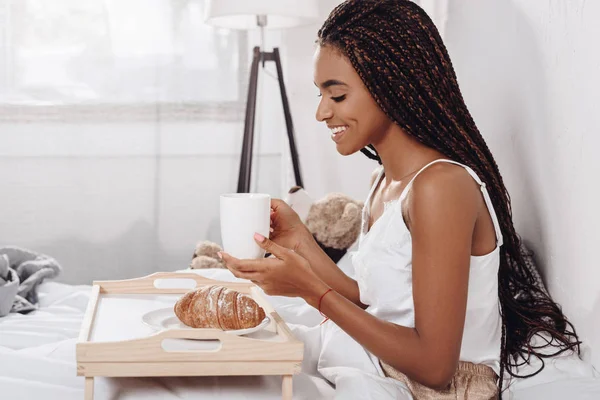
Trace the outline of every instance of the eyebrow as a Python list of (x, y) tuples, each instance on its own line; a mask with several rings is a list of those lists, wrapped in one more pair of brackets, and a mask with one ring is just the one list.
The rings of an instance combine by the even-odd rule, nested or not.
[[(332, 86), (340, 85), (343, 86), (348, 86), (347, 84), (338, 80), (332, 79), (331, 79), (324, 82), (320, 85), (322, 87), (320, 88), (326, 89)], [(318, 86), (316, 83), (314, 84), (317, 86)]]

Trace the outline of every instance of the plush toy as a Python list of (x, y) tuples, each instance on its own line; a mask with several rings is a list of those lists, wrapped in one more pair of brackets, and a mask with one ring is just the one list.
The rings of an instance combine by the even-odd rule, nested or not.
[(190, 266), (191, 269), (218, 268), (226, 268), (222, 261), (217, 254), (218, 252), (223, 251), (222, 247), (215, 243), (208, 241), (200, 241), (196, 246), (192, 259)]
[(354, 244), (360, 234), (363, 203), (355, 200), (341, 193), (331, 193), (314, 203), (311, 198), (303, 188), (296, 186), (290, 189), (286, 201), (298, 214), (301, 219), (315, 238), (317, 242), (333, 261), (337, 263), (346, 253), (348, 249)]

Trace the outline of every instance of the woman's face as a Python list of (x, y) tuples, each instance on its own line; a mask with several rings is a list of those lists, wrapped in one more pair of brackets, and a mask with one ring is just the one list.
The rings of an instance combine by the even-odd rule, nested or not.
[(393, 123), (383, 112), (376, 103), (365, 86), (349, 60), (338, 50), (329, 46), (318, 46), (314, 58), (314, 80), (320, 92), (320, 101), (316, 114), (317, 121), (325, 122), (331, 131), (331, 136), (336, 145), (338, 152), (343, 155), (350, 155), (370, 144), (376, 145), (383, 137)]

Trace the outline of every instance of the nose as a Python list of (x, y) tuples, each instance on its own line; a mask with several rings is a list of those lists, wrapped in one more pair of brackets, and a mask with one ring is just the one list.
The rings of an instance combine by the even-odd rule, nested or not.
[(332, 118), (333, 114), (333, 113), (330, 106), (329, 106), (327, 101), (325, 101), (324, 97), (321, 97), (321, 99), (317, 108), (316, 113), (316, 119), (320, 122), (322, 122)]

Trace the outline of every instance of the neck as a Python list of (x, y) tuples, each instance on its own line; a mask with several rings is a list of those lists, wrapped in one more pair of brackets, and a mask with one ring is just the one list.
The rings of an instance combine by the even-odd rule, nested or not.
[(394, 123), (377, 143), (372, 143), (378, 153), (384, 168), (387, 181), (400, 181), (404, 178), (411, 175), (432, 161), (441, 158), (445, 158), (443, 154), (431, 148), (424, 145), (408, 134), (401, 128)]

